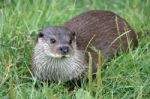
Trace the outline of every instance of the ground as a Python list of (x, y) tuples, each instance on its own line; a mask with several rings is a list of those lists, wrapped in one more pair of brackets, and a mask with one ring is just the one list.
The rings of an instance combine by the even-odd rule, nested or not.
[[(0, 98), (5, 99), (28, 99), (26, 98), (35, 99), (71, 99), (69, 98), (78, 99), (95, 99), (99, 98), (108, 99), (121, 99), (148, 99), (150, 96), (150, 32), (150, 1), (148, 0), (97, 0), (33, 0), (0, 0)], [(107, 69), (103, 70), (101, 75), (102, 83), (100, 87), (101, 88), (97, 87), (96, 80), (93, 80), (89, 91), (89, 86), (88, 82), (81, 85), (81, 87), (76, 86), (74, 90), (70, 91), (64, 86), (60, 83), (53, 83), (49, 84), (45, 82), (38, 82), (33, 79), (30, 69), (31, 65), (31, 61), (32, 51), (36, 40), (36, 36), (39, 30), (47, 26), (61, 25), (67, 20), (76, 15), (88, 10), (95, 10), (93, 9), (102, 10), (107, 10), (112, 11), (124, 18), (125, 18), (132, 28), (140, 35), (138, 39), (139, 43), (138, 47), (125, 53), (124, 51), (117, 56), (112, 58), (110, 62), (107, 63)]]

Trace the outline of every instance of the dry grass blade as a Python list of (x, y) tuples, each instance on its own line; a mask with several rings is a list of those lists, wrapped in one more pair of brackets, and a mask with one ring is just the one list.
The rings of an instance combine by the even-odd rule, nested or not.
[(13, 86), (13, 82), (11, 78), (9, 86), (9, 94), (11, 98), (11, 99), (15, 99), (15, 95), (14, 91), (15, 93)]
[(98, 89), (99, 88), (103, 87), (102, 86), (102, 74), (101, 76), (102, 72), (102, 66), (104, 62), (104, 60), (100, 51), (98, 51), (98, 58), (97, 71), (96, 77)]
[(89, 63), (88, 76), (88, 81), (89, 79), (88, 85), (89, 91), (92, 96), (92, 78), (93, 80), (92, 75), (92, 57), (90, 52), (88, 52), (89, 59)]

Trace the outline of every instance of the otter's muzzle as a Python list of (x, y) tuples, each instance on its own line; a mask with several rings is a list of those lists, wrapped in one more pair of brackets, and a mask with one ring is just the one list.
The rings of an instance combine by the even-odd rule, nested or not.
[(69, 52), (69, 47), (65, 46), (59, 48), (61, 52), (61, 54), (65, 55), (66, 54)]

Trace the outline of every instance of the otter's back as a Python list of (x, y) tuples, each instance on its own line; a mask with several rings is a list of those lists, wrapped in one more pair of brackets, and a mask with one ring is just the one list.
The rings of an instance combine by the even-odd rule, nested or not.
[(126, 49), (128, 49), (129, 44), (133, 47), (137, 45), (137, 38), (136, 33), (135, 33), (124, 19), (111, 12), (107, 11), (90, 11), (81, 14), (73, 18), (65, 23), (64, 26), (75, 32), (77, 36), (77, 44), (78, 48), (84, 50), (87, 46), (90, 40), (91, 40), (91, 44), (102, 51), (103, 54), (108, 55), (112, 55), (116, 53), (119, 48)]

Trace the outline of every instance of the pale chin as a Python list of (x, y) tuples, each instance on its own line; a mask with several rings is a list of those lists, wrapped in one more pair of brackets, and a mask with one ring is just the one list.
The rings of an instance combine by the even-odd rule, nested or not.
[(67, 55), (55, 54), (51, 53), (47, 51), (45, 52), (47, 56), (55, 58), (65, 58), (63, 57), (69, 58), (70, 56), (71, 55)]

